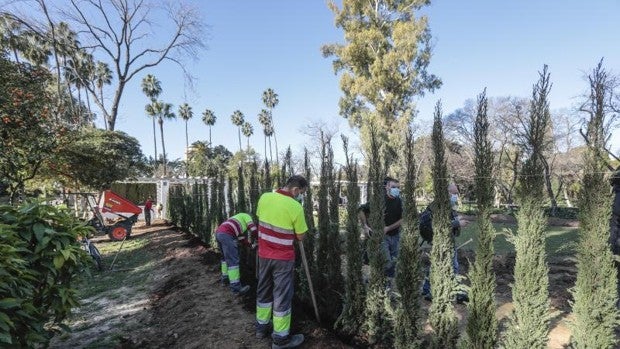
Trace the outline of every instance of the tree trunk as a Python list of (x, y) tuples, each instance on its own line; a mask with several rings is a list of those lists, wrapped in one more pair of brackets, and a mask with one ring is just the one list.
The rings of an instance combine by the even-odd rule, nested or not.
[(241, 132), (240, 127), (238, 127), (238, 134), (239, 148), (241, 152), (242, 150), (241, 134)]
[(108, 121), (108, 129), (113, 132), (115, 128), (115, 121), (117, 117), (120, 101), (126, 82), (124, 79), (126, 77), (119, 77), (119, 83), (118, 88), (115, 93), (112, 106), (110, 115), (106, 116), (108, 117), (107, 123)]
[(280, 164), (279, 163), (279, 158), (277, 138), (275, 130), (275, 126), (274, 125), (274, 130), (273, 135), (275, 144), (276, 160), (276, 165)]
[(271, 142), (271, 136), (269, 136), (269, 149), (270, 159), (270, 163), (273, 163), (272, 149)]
[(165, 177), (167, 174), (167, 165), (166, 156), (165, 145), (164, 136), (163, 123), (163, 119), (159, 118), (158, 122), (160, 127), (161, 140), (162, 144), (163, 160), (163, 173)]
[[(155, 170), (157, 166), (158, 156), (157, 148), (156, 135), (156, 131), (155, 116), (153, 115), (152, 117), (153, 131), (154, 149), (154, 161), (155, 165), (154, 168)], [(106, 125), (107, 127), (107, 122)]]
[(211, 132), (211, 126), (209, 126), (209, 146), (212, 147), (212, 143)]
[(185, 120), (185, 131), (186, 145), (185, 152), (187, 155), (187, 151), (189, 147), (188, 140), (188, 124), (187, 126), (188, 120)]

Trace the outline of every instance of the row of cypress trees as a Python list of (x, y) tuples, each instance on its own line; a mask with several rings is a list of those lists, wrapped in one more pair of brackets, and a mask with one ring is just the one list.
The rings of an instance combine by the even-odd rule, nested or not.
[[(433, 299), (427, 318), (432, 332), (430, 341), (424, 341), (424, 313), (421, 306), (420, 288), (422, 279), (421, 253), (419, 247), (418, 213), (414, 193), (416, 185), (413, 132), (408, 129), (403, 138), (402, 167), (407, 170), (403, 193), (404, 213), (398, 264), (394, 291), (384, 272), (387, 261), (382, 246), (383, 234), (373, 234), (368, 241), (369, 277), (365, 280), (362, 270), (362, 252), (357, 215), (360, 199), (358, 183), (359, 167), (349, 154), (347, 138), (343, 138), (346, 163), (343, 170), (347, 183), (347, 217), (344, 237), (340, 236), (338, 208), (340, 173), (334, 169), (331, 139), (321, 133), (319, 186), (308, 188), (303, 206), (310, 233), (304, 244), (322, 316), (344, 333), (364, 335), (370, 342), (386, 347), (407, 348), (456, 348), (460, 338), (454, 302), (459, 286), (452, 265), (454, 247), (449, 220), (448, 171), (446, 163), (441, 106), (439, 102), (435, 110), (432, 136), (434, 189), (437, 206), (433, 223), (435, 234), (430, 258), (432, 267), (430, 271)], [(513, 291), (514, 310), (501, 337), (498, 333), (494, 295), (495, 277), (492, 271), (494, 230), (490, 220), (493, 194), (493, 151), (489, 135), (486, 90), (478, 96), (474, 126), (475, 170), (475, 189), (478, 211), (478, 247), (469, 274), (470, 284), (466, 336), (461, 343), (468, 348), (544, 348), (547, 344), (550, 320), (548, 289), (548, 269), (545, 251), (545, 217), (543, 212), (544, 188), (541, 159), (545, 134), (550, 124), (548, 95), (551, 85), (546, 66), (533, 90), (524, 146), (527, 155), (520, 178), (518, 228), (511, 238), (515, 245), (516, 255)], [(589, 120), (588, 135), (594, 141), (588, 146), (580, 205), (582, 226), (577, 256), (578, 274), (573, 305), (574, 314), (572, 346), (579, 348), (613, 348), (617, 341), (613, 333), (619, 315), (615, 307), (615, 271), (607, 239), (610, 198), (604, 176), (605, 169), (602, 161), (605, 144), (603, 114)], [(224, 178), (220, 176), (207, 184), (172, 188), (171, 199), (183, 197), (183, 201), (171, 205), (171, 217), (177, 217), (177, 223), (193, 232), (208, 231), (224, 219)], [(383, 181), (391, 160), (376, 128), (370, 125), (370, 153), (368, 157), (368, 199), (372, 208), (369, 220), (373, 231), (382, 232), (384, 227), (383, 214), (385, 191)], [(243, 169), (238, 170), (237, 192), (235, 210), (254, 210), (260, 193), (273, 188), (273, 182), (283, 185), (287, 176), (294, 173), (289, 148), (282, 167), (273, 178), (268, 162), (259, 170), (257, 163), (250, 164), (248, 188)], [(298, 270), (297, 294), (302, 301), (309, 303), (309, 289), (301, 266)], [(310, 155), (305, 150), (303, 172), (308, 179), (312, 178)], [(318, 214), (316, 228), (313, 200), (317, 194)], [(233, 202), (235, 198), (228, 189), (228, 201)], [(210, 241), (208, 233), (203, 233), (203, 240)]]

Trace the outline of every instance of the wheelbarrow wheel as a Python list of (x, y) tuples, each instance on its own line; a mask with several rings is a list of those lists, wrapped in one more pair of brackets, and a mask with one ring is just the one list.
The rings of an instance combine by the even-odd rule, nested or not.
[(127, 230), (125, 227), (118, 225), (119, 226), (114, 226), (108, 235), (112, 241), (121, 241), (127, 237)]

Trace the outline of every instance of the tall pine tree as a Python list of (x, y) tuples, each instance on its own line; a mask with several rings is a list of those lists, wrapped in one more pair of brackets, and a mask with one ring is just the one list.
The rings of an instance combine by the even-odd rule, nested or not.
[(454, 301), (458, 285), (453, 270), (454, 241), (452, 234), (450, 215), (451, 210), (448, 192), (448, 178), (444, 136), (443, 132), (441, 103), (438, 102), (435, 109), (432, 136), (432, 146), (434, 157), (432, 168), (435, 208), (433, 214), (432, 224), (434, 233), (430, 259), (431, 263), (430, 281), (433, 297), (432, 303), (430, 307), (429, 322), (435, 333), (432, 342), (432, 347), (438, 349), (446, 349), (455, 348), (459, 336), (458, 323), (454, 306)]
[(616, 290), (617, 271), (613, 264), (614, 259), (608, 242), (611, 198), (608, 184), (605, 180), (606, 162), (606, 144), (609, 134), (605, 127), (611, 118), (609, 114), (614, 113), (609, 102), (614, 93), (613, 78), (603, 67), (602, 60), (588, 77), (590, 88), (589, 99), (581, 109), (588, 114), (586, 136), (587, 147), (584, 156), (582, 187), (579, 197), (579, 206), (580, 232), (577, 253), (577, 275), (576, 284), (572, 291), (574, 299), (571, 343), (573, 348), (617, 348), (618, 339), (613, 329), (618, 326), (619, 314), (616, 305), (618, 301)]
[(517, 216), (518, 229), (517, 234), (512, 237), (515, 247), (516, 255), (514, 273), (514, 282), (512, 292), (514, 307), (503, 344), (506, 349), (539, 348), (547, 348), (550, 319), (548, 289), (549, 284), (545, 245), (545, 237), (546, 219), (543, 208), (544, 200), (544, 169), (541, 159), (550, 125), (550, 117), (548, 96), (551, 86), (546, 64), (539, 76), (539, 81), (534, 85), (529, 113), (525, 119), (524, 142), (524, 153), (527, 157), (519, 177), (520, 188), (517, 194), (520, 206)]
[(468, 308), (469, 316), (466, 330), (468, 335), (468, 347), (472, 349), (490, 349), (495, 346), (497, 339), (497, 320), (495, 314), (496, 307), (494, 293), (496, 282), (492, 267), (494, 251), (494, 243), (495, 231), (490, 219), (494, 192), (493, 176), (493, 157), (491, 143), (489, 136), (489, 125), (487, 113), (488, 102), (485, 89), (478, 97), (476, 115), (474, 126), (475, 176), (475, 192), (478, 210), (478, 242), (475, 260), (469, 272), (469, 279), (471, 283)]
[(410, 127), (405, 134), (405, 139), (403, 152), (404, 156), (404, 164), (406, 171), (406, 179), (403, 192), (403, 217), (402, 232), (399, 249), (396, 279), (396, 285), (401, 296), (399, 305), (396, 312), (395, 327), (395, 348), (422, 348), (422, 343), (420, 339), (422, 332), (421, 311), (421, 297), (420, 290), (422, 279), (421, 255), (418, 242), (420, 234), (418, 220), (418, 213), (415, 192), (417, 183), (416, 172), (416, 165), (414, 155), (414, 146), (413, 131)]

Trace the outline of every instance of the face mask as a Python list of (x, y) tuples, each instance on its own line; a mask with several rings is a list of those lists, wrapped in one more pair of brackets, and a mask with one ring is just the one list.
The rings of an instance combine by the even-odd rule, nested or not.
[(295, 198), (295, 200), (299, 202), (300, 203), (304, 202), (303, 201), (303, 197), (302, 194), (298, 194)]
[(390, 189), (390, 195), (393, 197), (399, 197), (400, 193), (400, 189), (395, 187), (391, 188)]
[(455, 206), (457, 204), (458, 200), (458, 195), (454, 194), (452, 194), (450, 199), (452, 207), (453, 206)]

